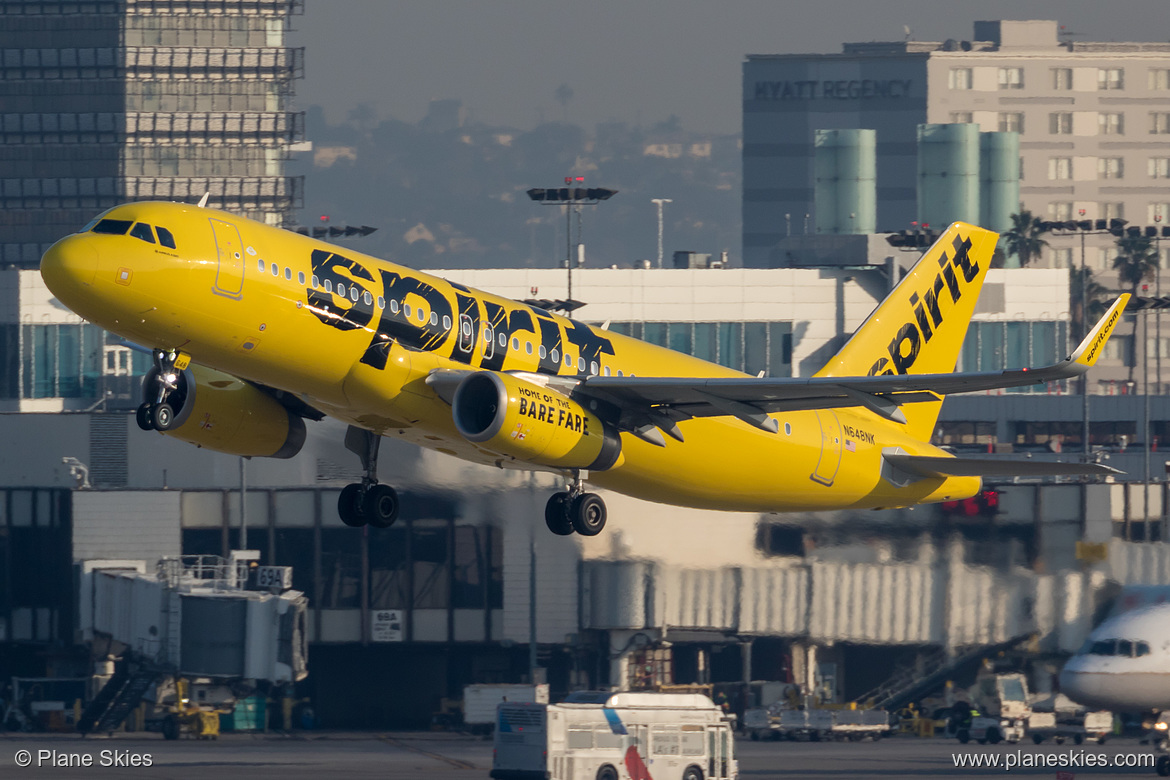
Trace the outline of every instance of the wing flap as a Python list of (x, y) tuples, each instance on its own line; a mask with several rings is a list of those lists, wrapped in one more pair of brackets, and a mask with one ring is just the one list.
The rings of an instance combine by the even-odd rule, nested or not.
[(1019, 476), (1028, 477), (1074, 475), (1105, 475), (1123, 473), (1116, 469), (1096, 463), (1080, 463), (1058, 462), (1018, 459), (995, 459), (928, 456), (888, 453), (883, 456), (887, 462), (906, 473), (925, 478), (960, 477), (1008, 477)]

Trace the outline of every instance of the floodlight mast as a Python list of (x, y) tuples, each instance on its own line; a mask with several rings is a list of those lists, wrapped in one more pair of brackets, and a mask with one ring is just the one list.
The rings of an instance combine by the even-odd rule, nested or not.
[(566, 224), (566, 242), (567, 254), (566, 258), (567, 276), (567, 311), (572, 311), (572, 270), (574, 264), (572, 234), (572, 217), (575, 207), (579, 217), (581, 205), (596, 205), (616, 194), (617, 190), (602, 188), (583, 188), (584, 178), (567, 176), (564, 180), (566, 187), (547, 189), (534, 188), (527, 190), (527, 194), (532, 201), (545, 205), (561, 205), (565, 206)]

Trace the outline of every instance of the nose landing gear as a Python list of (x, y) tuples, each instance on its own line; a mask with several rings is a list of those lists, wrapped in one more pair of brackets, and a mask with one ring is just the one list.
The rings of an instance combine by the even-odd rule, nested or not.
[(338, 502), (338, 514), (343, 523), (351, 527), (360, 527), (368, 524), (376, 528), (388, 528), (396, 521), (399, 510), (399, 500), (396, 492), (391, 486), (377, 483), (377, 460), (381, 437), (375, 433), (351, 425), (346, 432), (345, 442), (346, 448), (360, 456), (364, 472), (361, 483), (351, 483), (342, 490)]
[(563, 491), (553, 494), (546, 505), (545, 514), (546, 525), (553, 534), (560, 536), (568, 536), (575, 532), (585, 536), (594, 536), (600, 533), (606, 524), (607, 512), (603, 499), (596, 494), (584, 492), (583, 481), (579, 472), (575, 472), (568, 491)]
[(136, 411), (136, 422), (141, 429), (147, 431), (166, 431), (175, 426), (177, 414), (187, 399), (186, 383), (182, 381), (182, 370), (175, 365), (180, 358), (179, 353), (156, 350), (153, 353), (154, 371), (148, 376), (143, 388), (144, 401)]

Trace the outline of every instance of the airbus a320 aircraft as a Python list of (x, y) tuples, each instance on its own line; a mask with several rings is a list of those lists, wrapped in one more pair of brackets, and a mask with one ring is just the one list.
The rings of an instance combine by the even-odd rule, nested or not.
[(1044, 369), (952, 374), (998, 235), (960, 222), (944, 233), (822, 371), (812, 378), (758, 378), (520, 303), (224, 212), (177, 203), (141, 202), (116, 207), (51, 247), (42, 259), (42, 278), (60, 301), (87, 320), (154, 352), (155, 367), (146, 377), (138, 424), (200, 446), (243, 456), (292, 457), (304, 443), (305, 420), (332, 416), (349, 424), (345, 445), (361, 457), (366, 477), (341, 491), (338, 514), (350, 526), (389, 526), (399, 513), (396, 492), (376, 479), (379, 437), (387, 434), (475, 462), (563, 474), (569, 486), (549, 499), (545, 519), (552, 533), (596, 535), (606, 523), (602, 498), (584, 490), (585, 481), (639, 498), (690, 507), (757, 512), (893, 507), (966, 498), (980, 491), (982, 475), (1101, 474), (1113, 471), (1097, 464), (959, 459), (929, 443), (944, 395), (1042, 383), (1081, 374), (1095, 363), (1129, 299), (1121, 295), (1070, 358)]

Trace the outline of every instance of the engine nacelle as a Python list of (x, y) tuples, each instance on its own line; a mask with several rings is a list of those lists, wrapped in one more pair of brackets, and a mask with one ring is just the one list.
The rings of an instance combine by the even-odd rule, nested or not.
[(492, 450), (524, 461), (557, 468), (605, 470), (617, 465), (622, 458), (620, 437), (615, 429), (562, 393), (499, 372), (481, 371), (466, 377), (457, 387), (451, 404), (456, 428), (466, 439)]
[[(292, 458), (303, 446), (306, 436), (305, 420), (291, 412), (270, 396), (250, 384), (230, 375), (205, 367), (193, 364), (177, 374), (177, 388), (166, 398), (176, 414), (164, 434), (198, 446), (230, 454), (249, 457)], [(153, 403), (156, 399), (158, 369), (152, 369), (144, 378), (143, 393), (145, 402)]]

